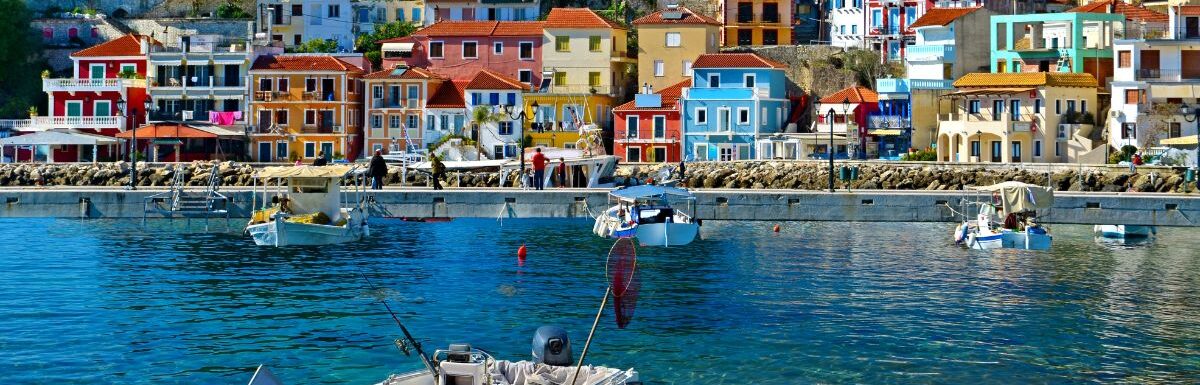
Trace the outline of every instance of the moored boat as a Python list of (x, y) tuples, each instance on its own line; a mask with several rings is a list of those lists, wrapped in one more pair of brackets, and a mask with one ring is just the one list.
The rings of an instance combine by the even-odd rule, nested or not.
[(1145, 238), (1154, 234), (1155, 230), (1153, 226), (1121, 225), (1095, 225), (1093, 230), (1099, 236), (1107, 238)]
[[(369, 235), (366, 211), (362, 204), (363, 179), (354, 167), (343, 165), (326, 166), (270, 167), (256, 172), (252, 206), (256, 208), (245, 230), (258, 246), (328, 245), (360, 240)], [(356, 180), (353, 194), (343, 190), (342, 181), (348, 177)], [(257, 183), (259, 179), (263, 181), (261, 193), (262, 203), (259, 207), (260, 192)]]
[(602, 237), (611, 238), (636, 238), (642, 246), (676, 246), (690, 244), (698, 233), (699, 223), (692, 216), (677, 206), (685, 203), (688, 211), (695, 212), (695, 197), (688, 190), (673, 187), (642, 185), (610, 191), (609, 198), (616, 203), (598, 216), (592, 232)]
[[(1052, 237), (1046, 228), (1036, 222), (1037, 209), (1047, 209), (1053, 204), (1053, 190), (1045, 187), (1018, 182), (1006, 182), (990, 186), (974, 187), (973, 190), (990, 193), (991, 200), (987, 202), (975, 202), (979, 207), (975, 220), (962, 222), (955, 230), (953, 235), (955, 242), (973, 249), (991, 249), (1008, 248), (1034, 250), (1048, 250), (1052, 243)], [(999, 221), (1002, 213), (1004, 219)]]

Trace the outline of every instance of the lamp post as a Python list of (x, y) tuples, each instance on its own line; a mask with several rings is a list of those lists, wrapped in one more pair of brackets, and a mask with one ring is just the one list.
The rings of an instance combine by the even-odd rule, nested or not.
[[(835, 110), (832, 108), (828, 111), (830, 123), (830, 131), (828, 152), (829, 160), (829, 165), (828, 169), (829, 175), (829, 189), (831, 193), (835, 192), (834, 163), (834, 136), (833, 132), (834, 124)], [(849, 107), (850, 103), (847, 97), (842, 103), (843, 110), (842, 111), (846, 118), (845, 122), (847, 129), (847, 136), (849, 133)]]
[[(1185, 103), (1180, 106), (1180, 111), (1184, 118), (1189, 123), (1197, 122), (1197, 118), (1200, 118), (1200, 108), (1193, 112), (1192, 108)], [(1200, 127), (1197, 127), (1197, 140), (1196, 155), (1194, 161), (1195, 174), (1200, 175)], [(1196, 180), (1200, 181), (1200, 176), (1197, 176)], [(1200, 182), (1197, 182), (1197, 186), (1200, 187)]]
[[(131, 134), (130, 150), (129, 154), (131, 163), (129, 176), (130, 180), (129, 190), (136, 190), (137, 188), (136, 149), (137, 151), (136, 143), (137, 139), (136, 134), (136, 124), (130, 124)], [(127, 103), (124, 99), (120, 99), (116, 102), (118, 110), (122, 117), (126, 118), (126, 121), (131, 123), (130, 114), (126, 114)]]
[[(525, 151), (526, 147), (524, 129), (524, 121), (529, 117), (523, 107), (517, 114), (513, 114), (514, 105), (503, 105), (504, 112), (508, 115), (511, 120), (519, 120), (519, 155), (520, 164), (519, 167), (519, 178), (525, 178)], [(539, 106), (535, 100), (531, 106), (534, 112), (534, 118), (537, 115)]]
[[(968, 153), (975, 153), (977, 158), (976, 162), (981, 163), (982, 161), (982, 144), (981, 139), (982, 131), (978, 129), (976, 133), (976, 138), (979, 145), (979, 149), (976, 153), (974, 143), (969, 143), (970, 148)], [(970, 159), (970, 154), (969, 157)]]

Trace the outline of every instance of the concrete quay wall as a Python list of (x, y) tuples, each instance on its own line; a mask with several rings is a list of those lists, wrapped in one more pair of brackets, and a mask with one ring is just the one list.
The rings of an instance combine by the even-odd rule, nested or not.
[[(702, 189), (696, 191), (696, 217), (706, 220), (937, 222), (959, 221), (958, 211), (965, 211), (970, 215), (974, 210), (960, 204), (965, 196), (969, 202), (976, 198), (959, 192), (933, 191), (861, 191), (832, 193), (815, 191), (723, 189)], [(428, 189), (389, 189), (371, 194), (368, 206), (375, 217), (525, 218), (589, 218), (607, 207), (607, 190), (587, 189), (562, 189), (540, 192), (509, 189), (488, 188), (433, 191)], [(1200, 227), (1200, 197), (1174, 194), (1124, 193), (1067, 193), (1059, 192), (1052, 208), (1043, 212), (1042, 223), (1079, 224), (1113, 224)], [(165, 190), (143, 190), (133, 191), (99, 188), (71, 188), (29, 189), (0, 189), (0, 217), (121, 218), (143, 218), (143, 197)], [(230, 216), (236, 218), (249, 217), (252, 193), (246, 189), (224, 191), (230, 199)], [(148, 218), (164, 218), (162, 212), (152, 212)]]

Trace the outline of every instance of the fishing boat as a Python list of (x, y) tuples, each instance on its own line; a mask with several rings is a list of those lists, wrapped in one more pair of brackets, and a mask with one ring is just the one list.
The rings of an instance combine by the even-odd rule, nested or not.
[(995, 249), (1006, 248), (1036, 250), (1047, 250), (1051, 247), (1052, 237), (1045, 228), (1036, 222), (1038, 209), (1048, 209), (1053, 203), (1053, 190), (1041, 186), (1011, 181), (994, 185), (970, 188), (975, 191), (987, 193), (991, 200), (973, 202), (979, 208), (975, 220), (965, 220), (955, 228), (953, 237), (956, 243), (974, 249)]
[[(259, 246), (326, 245), (357, 241), (369, 235), (363, 196), (366, 179), (360, 169), (346, 165), (324, 166), (268, 167), (256, 172), (251, 207), (256, 208), (245, 230)], [(354, 181), (348, 186), (342, 186), (345, 179)], [(349, 192), (343, 187), (352, 187)], [(263, 182), (259, 191), (259, 180)]]
[[(552, 187), (599, 188), (611, 188), (615, 185), (613, 176), (619, 160), (614, 156), (606, 155), (588, 155), (579, 150), (567, 149), (543, 148), (543, 155), (549, 160), (544, 177), (544, 186)], [(510, 175), (517, 175), (521, 169), (520, 159), (496, 159), (498, 160), (442, 161), (444, 169), (449, 173), (448, 177), (453, 178), (461, 172), (498, 172), (501, 182), (510, 180)], [(528, 188), (532, 186), (533, 169), (531, 164), (533, 148), (526, 158), (526, 172), (528, 184), (519, 186)], [(432, 162), (422, 161), (408, 167), (428, 174), (432, 168)], [(558, 167), (566, 167), (562, 185), (558, 181)]]
[(680, 188), (650, 185), (640, 185), (614, 190), (609, 193), (610, 202), (616, 202), (596, 218), (593, 231), (597, 235), (607, 238), (635, 238), (642, 246), (676, 246), (690, 244), (698, 233), (699, 223), (684, 211), (676, 207), (686, 203), (687, 211), (695, 212), (695, 197), (691, 192)]
[(1145, 238), (1149, 237), (1156, 232), (1154, 226), (1119, 225), (1094, 225), (1094, 232), (1099, 236), (1106, 238), (1122, 239), (1129, 238)]

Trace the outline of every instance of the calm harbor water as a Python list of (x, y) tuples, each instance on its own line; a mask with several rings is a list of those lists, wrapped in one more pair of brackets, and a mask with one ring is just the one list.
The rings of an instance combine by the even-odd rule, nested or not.
[[(949, 244), (950, 224), (785, 223), (780, 234), (770, 232), (773, 223), (711, 222), (702, 228), (703, 239), (686, 248), (639, 248), (643, 290), (630, 328), (617, 331), (609, 311), (602, 323), (588, 361), (638, 369), (651, 384), (926, 383), (1193, 383), (1200, 377), (1200, 240), (1195, 229), (1161, 229), (1154, 243), (1128, 246), (1096, 242), (1084, 226), (1054, 226), (1055, 244), (1052, 252), (968, 251)], [(458, 220), (448, 223), (374, 222), (371, 240), (350, 246), (280, 250), (256, 247), (239, 233), (180, 233), (182, 222), (157, 221), (143, 229), (136, 221), (4, 220), (0, 227), (0, 383), (244, 384), (257, 364), (266, 363), (289, 384), (372, 384), (392, 372), (420, 368), (418, 360), (400, 354), (390, 342), (401, 335), (359, 276), (363, 271), (381, 286), (400, 316), (429, 349), (453, 342), (469, 342), (506, 359), (527, 359), (533, 330), (546, 323), (568, 328), (578, 353), (605, 286), (603, 264), (609, 243), (591, 236), (589, 220)], [(531, 253), (524, 267), (516, 264), (515, 251), (523, 241)]]

